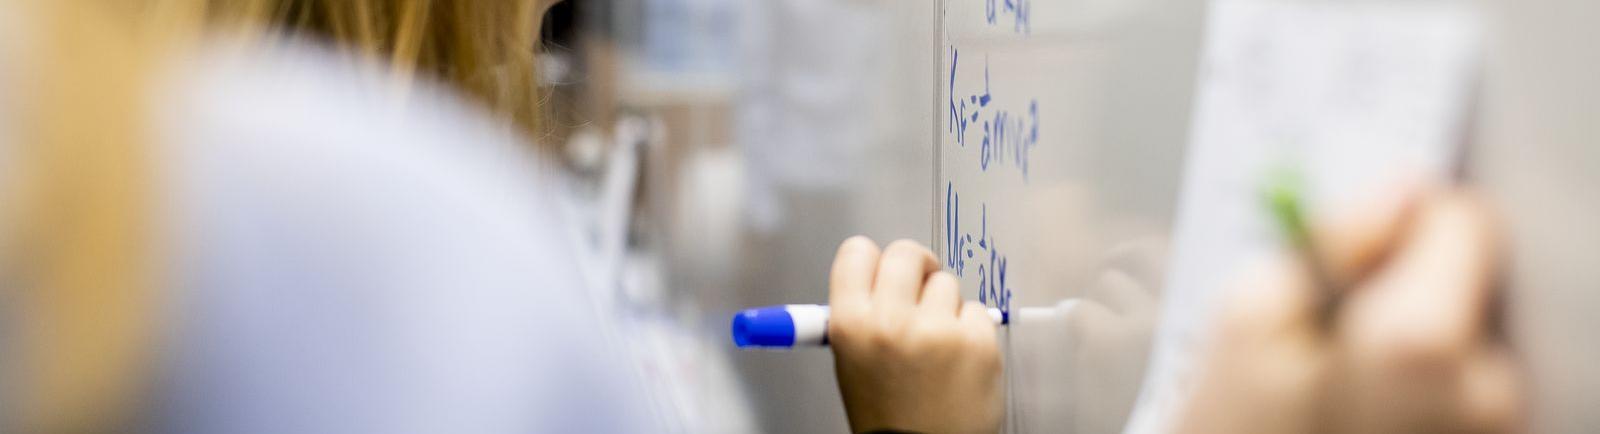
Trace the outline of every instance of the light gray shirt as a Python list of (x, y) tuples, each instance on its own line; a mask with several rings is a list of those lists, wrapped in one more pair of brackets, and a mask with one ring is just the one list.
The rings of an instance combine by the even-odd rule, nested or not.
[(161, 433), (558, 433), (648, 432), (651, 415), (638, 394), (637, 375), (619, 358), (616, 346), (594, 326), (600, 321), (577, 273), (564, 223), (552, 203), (553, 166), (541, 163), (512, 133), (447, 95), (424, 86), (400, 95), (378, 73), (315, 50), (286, 46), (249, 56), (219, 51), (186, 63), (157, 102), (163, 139), (158, 171), (164, 175), (170, 277), (175, 281), (164, 317), (171, 319), (158, 424)]

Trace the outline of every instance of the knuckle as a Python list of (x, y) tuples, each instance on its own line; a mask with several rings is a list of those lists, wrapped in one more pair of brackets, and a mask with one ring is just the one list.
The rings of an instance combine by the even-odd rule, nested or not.
[(920, 243), (910, 239), (896, 239), (889, 244), (889, 249), (899, 251), (915, 252), (922, 249)]
[(868, 343), (882, 354), (888, 354), (899, 360), (908, 360), (917, 357), (921, 349), (918, 343), (906, 336), (898, 334), (888, 333), (874, 333)]
[(902, 322), (889, 318), (880, 316), (874, 320), (867, 322), (870, 324), (864, 334), (867, 342), (874, 347), (883, 348), (892, 348), (897, 346), (897, 343), (903, 341), (905, 327)]
[(973, 329), (961, 335), (961, 342), (963, 347), (980, 352), (995, 352), (998, 346), (997, 340), (992, 332), (987, 330)]
[(930, 251), (919, 243), (915, 241), (907, 239), (900, 239), (890, 243), (886, 250), (886, 255), (891, 255), (899, 258), (920, 260), (921, 256), (926, 255), (931, 255)]
[(951, 327), (933, 324), (921, 327), (907, 339), (908, 346), (918, 354), (924, 354), (936, 356), (942, 356), (962, 351), (965, 345), (959, 331)]
[(941, 343), (938, 335), (922, 331), (908, 334), (901, 342), (903, 347), (908, 354), (920, 354), (925, 355), (937, 350), (944, 348)]
[(925, 333), (929, 342), (944, 348), (958, 348), (963, 347), (965, 342), (962, 331), (957, 324), (952, 321), (945, 320), (927, 326)]
[(959, 281), (953, 274), (947, 271), (941, 270), (934, 273), (928, 280), (927, 286), (930, 290), (934, 289), (956, 291), (959, 287)]
[(982, 315), (986, 316), (988, 307), (984, 304), (976, 301), (968, 300), (962, 303), (959, 314), (963, 316), (972, 315)]
[(876, 243), (869, 238), (858, 235), (849, 238), (842, 242), (839, 247), (837, 252), (839, 256), (849, 255), (863, 253), (867, 253), (877, 249)]

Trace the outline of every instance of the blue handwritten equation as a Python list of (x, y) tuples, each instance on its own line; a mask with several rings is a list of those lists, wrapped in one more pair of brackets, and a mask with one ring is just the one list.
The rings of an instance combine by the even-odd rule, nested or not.
[(990, 90), (989, 64), (985, 58), (983, 91), (959, 97), (956, 91), (956, 80), (960, 57), (960, 51), (951, 46), (951, 63), (949, 75), (948, 104), (949, 117), (947, 131), (954, 135), (956, 143), (962, 148), (966, 147), (969, 126), (981, 126), (981, 139), (979, 161), (980, 170), (987, 172), (991, 166), (1009, 165), (1018, 169), (1027, 178), (1030, 152), (1039, 142), (1039, 112), (1037, 99), (1028, 99), (1027, 112), (1016, 112), (999, 108)]
[(989, 25), (999, 25), (1002, 17), (1010, 18), (1014, 32), (1026, 34), (1031, 32), (1031, 0), (986, 0), (986, 20)]
[(945, 203), (945, 257), (945, 266), (958, 276), (964, 276), (970, 264), (974, 265), (979, 280), (978, 300), (986, 305), (991, 305), (1006, 313), (1010, 313), (1010, 303), (1013, 291), (1007, 282), (1007, 259), (988, 230), (987, 221), (987, 204), (981, 205), (980, 227), (976, 236), (971, 232), (963, 230), (960, 220), (961, 208), (959, 195), (955, 191), (952, 183), (947, 183), (947, 193)]

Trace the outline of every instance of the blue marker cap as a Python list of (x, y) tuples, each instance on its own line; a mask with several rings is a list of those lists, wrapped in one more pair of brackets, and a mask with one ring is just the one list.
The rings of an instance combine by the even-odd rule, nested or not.
[(811, 305), (782, 305), (748, 309), (735, 315), (732, 324), (732, 334), (736, 345), (741, 348), (786, 348), (827, 345), (827, 329), (829, 310), (827, 306)]
[(734, 316), (731, 326), (734, 342), (739, 347), (793, 347), (796, 336), (794, 319), (782, 305), (745, 310)]

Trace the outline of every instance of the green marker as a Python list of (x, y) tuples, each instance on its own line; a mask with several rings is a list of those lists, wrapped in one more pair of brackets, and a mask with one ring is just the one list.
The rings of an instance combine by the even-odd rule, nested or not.
[(1332, 273), (1328, 270), (1319, 256), (1304, 207), (1304, 178), (1299, 171), (1286, 167), (1280, 167), (1269, 174), (1264, 192), (1265, 203), (1279, 228), (1312, 276), (1321, 300), (1319, 304), (1319, 318), (1325, 325), (1330, 323), (1337, 310), (1343, 289)]

